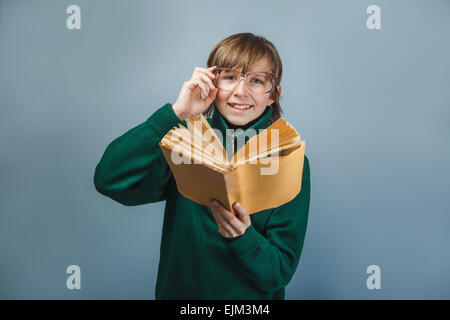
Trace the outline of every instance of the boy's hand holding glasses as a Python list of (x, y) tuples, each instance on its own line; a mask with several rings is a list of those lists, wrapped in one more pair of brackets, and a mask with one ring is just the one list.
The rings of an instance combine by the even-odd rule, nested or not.
[(191, 79), (185, 82), (184, 83), (181, 89), (178, 97), (172, 108), (179, 119), (184, 120), (192, 115), (201, 113), (207, 110), (216, 97), (218, 90), (213, 83), (215, 76), (213, 72), (217, 65), (209, 68), (202, 68), (198, 67), (194, 69)]

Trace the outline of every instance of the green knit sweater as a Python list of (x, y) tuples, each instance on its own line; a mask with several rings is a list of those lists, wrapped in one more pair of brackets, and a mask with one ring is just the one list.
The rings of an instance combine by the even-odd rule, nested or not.
[[(160, 257), (155, 294), (156, 299), (285, 299), (285, 287), (291, 279), (298, 265), (303, 246), (306, 231), (310, 199), (310, 176), (309, 161), (305, 155), (301, 192), (293, 200), (279, 207), (258, 212), (250, 215), (252, 224), (243, 235), (232, 240), (221, 237), (210, 208), (196, 203), (184, 197), (178, 192), (174, 178), (158, 144), (167, 132), (180, 123), (186, 126), (186, 122), (179, 119), (173, 111), (171, 104), (166, 104), (160, 108), (144, 122), (128, 131), (109, 144), (95, 170), (94, 183), (98, 192), (126, 206), (134, 206), (166, 200), (160, 251)], [(225, 141), (228, 126), (222, 115), (215, 109), (208, 121), (212, 127), (221, 130)], [(271, 108), (267, 107), (262, 116), (250, 127), (258, 131), (270, 125)]]

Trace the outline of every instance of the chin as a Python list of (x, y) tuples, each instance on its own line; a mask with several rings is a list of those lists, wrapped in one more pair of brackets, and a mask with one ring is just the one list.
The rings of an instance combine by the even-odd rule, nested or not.
[(239, 126), (243, 126), (247, 124), (248, 123), (254, 119), (246, 119), (242, 117), (228, 117), (230, 116), (226, 117), (227, 120), (234, 125)]

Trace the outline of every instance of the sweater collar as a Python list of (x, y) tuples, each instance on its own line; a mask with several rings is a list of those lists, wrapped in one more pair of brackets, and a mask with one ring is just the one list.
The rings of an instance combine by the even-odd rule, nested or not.
[[(248, 130), (252, 129), (259, 133), (259, 130), (265, 129), (271, 124), (270, 120), (272, 113), (272, 109), (270, 106), (266, 106), (266, 109), (256, 122), (248, 128), (244, 130), (235, 131), (234, 137), (247, 134)], [(226, 129), (230, 129), (223, 116), (219, 111), (216, 105), (216, 101), (214, 99), (213, 105), (213, 109), (211, 119), (211, 127), (218, 129), (222, 132), (223, 136), (230, 136), (231, 130)]]

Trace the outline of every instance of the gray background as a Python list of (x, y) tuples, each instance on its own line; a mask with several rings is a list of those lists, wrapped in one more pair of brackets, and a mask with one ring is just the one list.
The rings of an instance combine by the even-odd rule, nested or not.
[[(210, 51), (217, 42), (234, 33), (250, 32), (267, 37), (278, 47), (284, 66), (282, 102), (285, 118), (295, 126), (307, 142), (306, 153), (310, 159), (312, 188), (309, 224), (299, 268), (285, 291), (288, 299), (450, 299), (450, 186), (450, 107), (450, 1), (380, 1), (172, 1), (34, 1), (0, 0), (0, 299), (39, 299), (154, 299), (164, 203), (125, 207), (97, 193), (93, 185), (94, 168), (111, 140), (145, 120), (158, 108), (167, 102), (174, 103), (183, 82), (189, 79), (196, 66), (205, 66)], [(65, 269), (72, 263), (81, 267), (81, 290), (67, 290)], [(81, 6), (81, 30), (67, 30), (66, 9), (71, 3)], [(368, 30), (366, 8), (373, 3), (381, 7), (381, 30)], [(373, 263), (381, 267), (381, 290), (368, 290), (366, 268)]]

